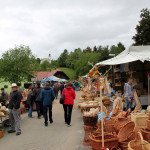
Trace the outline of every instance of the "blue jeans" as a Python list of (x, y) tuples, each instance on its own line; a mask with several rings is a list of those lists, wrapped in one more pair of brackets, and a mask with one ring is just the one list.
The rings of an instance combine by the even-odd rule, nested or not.
[(126, 110), (124, 111), (126, 111), (130, 108), (132, 108), (133, 101), (133, 97), (130, 97), (131, 101), (130, 103), (129, 100), (126, 96), (125, 98), (126, 106)]
[(29, 112), (28, 113), (28, 117), (32, 117), (33, 108), (33, 104), (30, 104)]

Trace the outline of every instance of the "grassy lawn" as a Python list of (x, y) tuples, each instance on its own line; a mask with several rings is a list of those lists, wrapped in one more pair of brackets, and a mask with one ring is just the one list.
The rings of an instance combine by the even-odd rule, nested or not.
[(71, 81), (76, 79), (76, 73), (73, 69), (67, 68), (57, 68), (60, 69), (69, 77)]

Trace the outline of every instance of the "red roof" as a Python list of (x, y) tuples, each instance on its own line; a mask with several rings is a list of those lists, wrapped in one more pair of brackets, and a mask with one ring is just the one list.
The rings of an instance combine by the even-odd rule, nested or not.
[(57, 73), (56, 72), (60, 71), (58, 72), (63, 72), (63, 71), (59, 69), (55, 69), (57, 70), (54, 70), (50, 72), (36, 72), (34, 75), (35, 78), (40, 78), (45, 79), (47, 77), (53, 76)]

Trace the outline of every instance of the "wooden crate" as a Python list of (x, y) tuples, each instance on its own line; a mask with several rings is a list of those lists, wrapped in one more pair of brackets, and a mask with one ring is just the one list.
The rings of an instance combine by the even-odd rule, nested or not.
[(145, 128), (147, 124), (147, 120), (150, 116), (144, 113), (131, 113), (131, 120), (135, 122), (135, 123), (139, 129)]

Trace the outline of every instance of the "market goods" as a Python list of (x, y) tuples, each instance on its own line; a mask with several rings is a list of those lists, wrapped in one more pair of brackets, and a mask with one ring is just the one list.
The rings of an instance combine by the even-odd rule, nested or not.
[(119, 142), (119, 146), (121, 149), (122, 150), (128, 150), (128, 142)]
[(138, 133), (135, 140), (130, 141), (128, 144), (128, 150), (141, 150), (139, 149), (146, 150), (150, 150), (150, 145), (147, 141), (143, 140), (143, 137), (141, 133), (139, 131)]
[(106, 101), (110, 101), (110, 98), (107, 96), (102, 96), (102, 100), (103, 102)]
[(147, 129), (150, 130), (150, 119), (147, 119)]
[(96, 126), (97, 122), (98, 116), (93, 117), (83, 116), (83, 119), (84, 125), (95, 126)]
[[(118, 144), (118, 140), (117, 136), (115, 136), (112, 134), (104, 133), (104, 143), (105, 147), (109, 148), (111, 150), (116, 148), (117, 150)], [(94, 137), (91, 133), (90, 135), (90, 139), (91, 145), (93, 150), (101, 150), (102, 146), (102, 135), (100, 135), (96, 137)]]
[(143, 136), (143, 139), (149, 142), (150, 144), (150, 129), (149, 131), (146, 127), (145, 129), (142, 129), (141, 132)]
[(115, 120), (114, 119), (110, 119), (108, 120), (104, 120), (104, 131), (107, 132), (111, 133), (115, 132), (114, 126), (115, 122)]
[(6, 111), (6, 107), (5, 106), (1, 106), (0, 111)]
[(2, 130), (4, 129), (0, 130), (0, 137), (1, 139), (4, 135), (4, 130)]
[(135, 139), (135, 135), (137, 130), (136, 131), (135, 124), (135, 123), (131, 121), (127, 123), (120, 129), (118, 134), (119, 142), (123, 142), (128, 141)]
[(123, 118), (125, 117), (121, 118), (117, 118), (114, 126), (116, 133), (118, 133), (123, 126), (127, 123), (131, 121), (128, 120), (128, 118)]
[(113, 103), (111, 101), (104, 101), (104, 106), (109, 106)]
[(131, 120), (135, 122), (136, 125), (139, 129), (146, 128), (147, 120), (149, 117), (147, 114), (143, 113), (131, 113)]
[(5, 114), (4, 113), (0, 111), (0, 117), (5, 117)]

